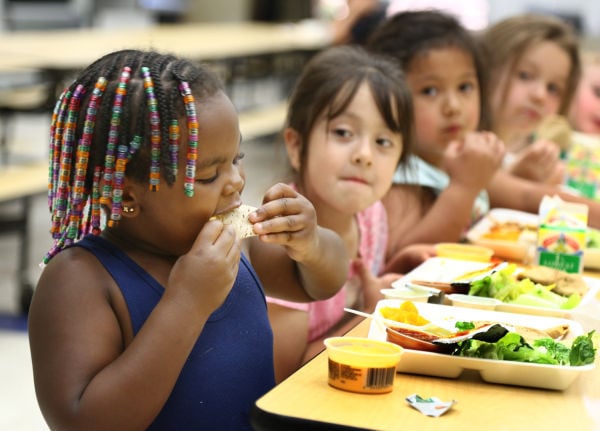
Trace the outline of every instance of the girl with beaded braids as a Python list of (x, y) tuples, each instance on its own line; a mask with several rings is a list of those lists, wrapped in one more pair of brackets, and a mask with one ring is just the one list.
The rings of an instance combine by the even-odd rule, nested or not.
[(343, 242), (334, 232), (317, 226), (315, 210), (308, 200), (283, 183), (267, 190), (262, 205), (248, 216), (256, 235), (241, 241), (232, 227), (212, 218), (240, 206), (245, 182), (237, 114), (216, 77), (205, 68), (175, 57), (152, 52), (126, 50), (108, 54), (85, 69), (58, 99), (51, 126), (49, 202), (55, 246), (49, 253), (30, 308), (29, 333), (36, 393), (42, 413), (51, 429), (204, 429), (237, 430), (250, 429), (248, 413), (255, 400), (274, 385), (272, 333), (269, 324), (264, 292), (294, 301), (308, 301), (332, 296), (344, 283), (348, 262)]

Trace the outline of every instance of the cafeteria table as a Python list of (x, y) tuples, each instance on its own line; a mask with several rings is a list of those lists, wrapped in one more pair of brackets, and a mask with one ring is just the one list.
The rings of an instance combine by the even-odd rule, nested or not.
[[(330, 387), (327, 382), (328, 362), (326, 353), (322, 352), (296, 372), (258, 400), (252, 413), (252, 423), (256, 431), (282, 430), (403, 430), (436, 431), (503, 430), (518, 431), (522, 430), (569, 429), (580, 431), (600, 430), (600, 368), (596, 367), (582, 374), (564, 391), (542, 389), (487, 383), (482, 380), (476, 370), (466, 370), (458, 379), (450, 379), (400, 373), (396, 374), (393, 391), (386, 394), (362, 394), (349, 392)], [(456, 400), (456, 404), (447, 412), (439, 417), (426, 416), (410, 406), (404, 398), (415, 393), (425, 397), (436, 397), (444, 401)], [(367, 336), (370, 321), (364, 320), (346, 335), (350, 336)]]
[[(54, 90), (49, 95), (48, 106), (52, 107), (55, 98), (66, 84), (70, 83), (75, 73), (109, 52), (127, 48), (143, 49), (175, 54), (197, 62), (205, 62), (212, 65), (217, 73), (222, 77), (228, 88), (239, 84), (245, 87), (257, 77), (282, 80), (282, 85), (288, 85), (288, 80), (295, 80), (298, 72), (308, 57), (328, 45), (329, 41), (326, 33), (304, 25), (251, 22), (225, 22), (221, 23), (188, 23), (155, 25), (139, 28), (134, 27), (116, 28), (86, 28), (7, 32), (0, 39), (0, 71), (7, 72), (22, 69), (38, 70)], [(269, 95), (257, 90), (259, 101), (264, 104)], [(234, 100), (238, 109), (244, 108), (245, 101)]]

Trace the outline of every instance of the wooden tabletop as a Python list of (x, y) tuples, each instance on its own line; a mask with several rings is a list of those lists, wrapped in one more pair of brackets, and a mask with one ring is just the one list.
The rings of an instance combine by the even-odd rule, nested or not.
[(0, 167), (0, 203), (14, 200), (47, 192), (48, 188), (48, 160), (42, 160), (36, 162), (24, 164), (4, 166)]
[[(457, 380), (397, 373), (392, 393), (375, 395), (346, 392), (329, 386), (327, 382), (328, 364), (326, 353), (322, 353), (257, 401), (253, 419), (256, 430), (293, 429), (353, 429), (438, 431), (522, 430), (567, 429), (592, 431), (600, 429), (600, 368), (581, 374), (565, 392), (494, 384), (483, 382), (476, 371), (466, 371)], [(433, 396), (445, 401), (457, 400), (452, 409), (440, 417), (435, 418), (426, 416), (408, 405), (404, 398), (415, 393), (427, 398)], [(367, 336), (370, 322), (364, 321), (347, 334), (353, 336)]]
[(4, 33), (0, 39), (0, 69), (28, 68), (37, 68), (49, 70), (75, 70), (86, 66), (103, 55), (112, 51), (127, 48), (154, 49), (163, 52), (169, 52), (195, 60), (215, 60), (300, 50), (318, 50), (328, 42), (324, 35), (292, 24), (275, 24), (251, 22), (231, 22), (229, 23), (204, 23), (160, 25), (142, 28), (91, 28), (36, 31), (23, 31), (11, 33)]

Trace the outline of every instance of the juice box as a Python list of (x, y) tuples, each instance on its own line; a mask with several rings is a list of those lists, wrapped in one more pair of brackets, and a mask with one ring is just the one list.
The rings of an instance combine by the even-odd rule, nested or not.
[(588, 208), (585, 204), (566, 202), (556, 196), (552, 197), (545, 196), (540, 204), (538, 236), (536, 255), (537, 264), (562, 270), (571, 273), (580, 273), (583, 269), (583, 255), (586, 243), (587, 230)]

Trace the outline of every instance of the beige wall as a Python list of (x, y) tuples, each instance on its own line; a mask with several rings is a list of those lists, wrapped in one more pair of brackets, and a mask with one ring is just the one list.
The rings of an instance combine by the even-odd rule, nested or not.
[(237, 21), (250, 20), (251, 14), (252, 0), (189, 0), (190, 6), (190, 12), (187, 20), (196, 22), (213, 21)]

